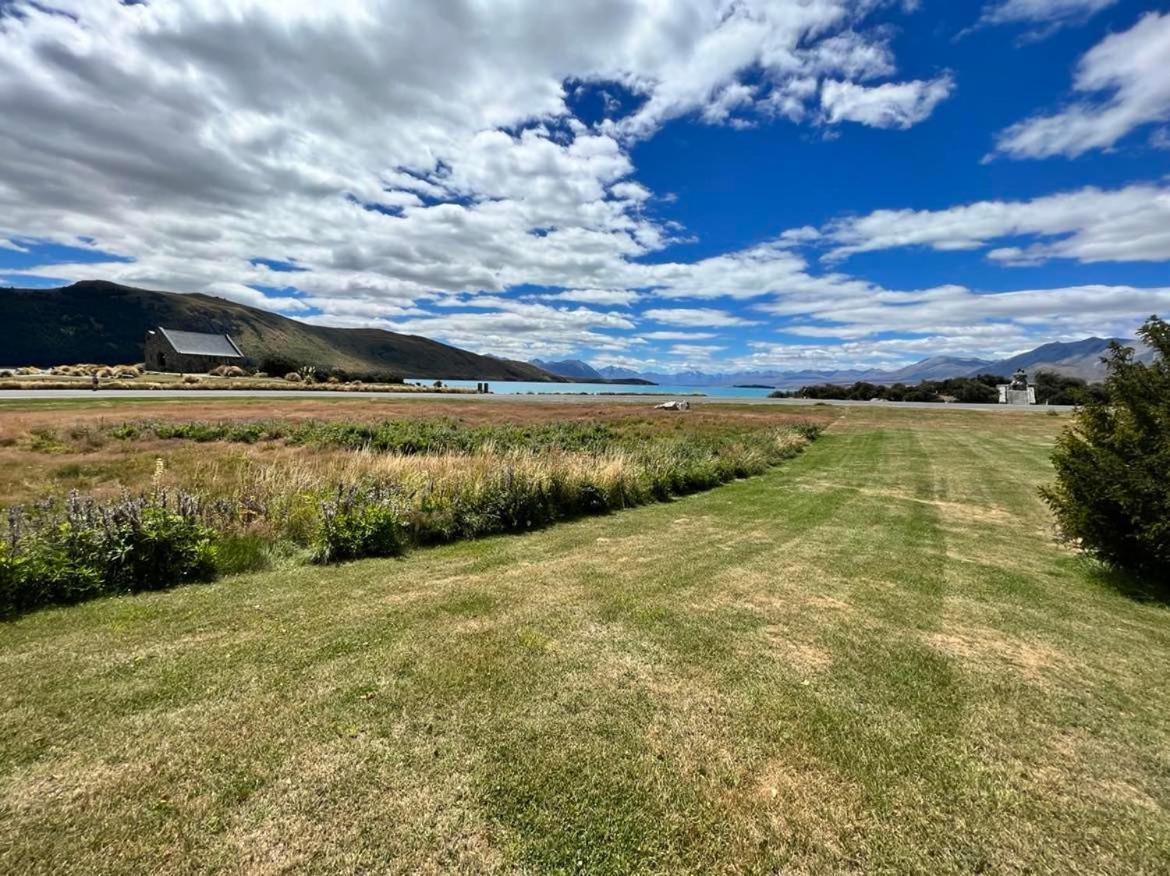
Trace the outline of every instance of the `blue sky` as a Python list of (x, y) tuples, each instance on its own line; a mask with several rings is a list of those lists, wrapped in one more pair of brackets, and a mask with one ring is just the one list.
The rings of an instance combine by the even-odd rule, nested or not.
[(326, 325), (385, 327), (513, 358), (574, 358), (644, 370), (767, 370), (900, 365), (935, 353), (995, 358), (1054, 340), (1131, 333), (1146, 314), (1170, 312), (1170, 4), (1116, 0), (806, 0), (683, 0), (670, 4), (617, 0), (567, 6), (537, 2), (428, 4), (367, 0), (341, 4), (202, 0), (145, 3), (0, 1), (0, 283), (43, 287), (91, 277), (183, 292), (208, 292)]

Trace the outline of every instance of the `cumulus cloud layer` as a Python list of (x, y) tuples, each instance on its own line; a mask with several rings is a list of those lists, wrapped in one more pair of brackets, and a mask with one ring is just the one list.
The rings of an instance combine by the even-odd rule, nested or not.
[(1170, 15), (1151, 12), (1140, 19), (1130, 30), (1108, 36), (1083, 56), (1077, 68), (1072, 88), (1084, 97), (1054, 114), (1038, 115), (1011, 126), (998, 136), (996, 152), (1014, 158), (1076, 157), (1090, 151), (1110, 148), (1135, 129), (1148, 124), (1170, 119)]
[[(6, 275), (111, 279), (148, 287), (208, 292), (337, 326), (371, 325), (437, 337), (472, 349), (525, 358), (593, 350), (599, 362), (705, 361), (728, 351), (727, 330), (751, 338), (753, 357), (777, 359), (782, 349), (762, 335), (788, 331), (787, 355), (805, 363), (913, 355), (914, 339), (881, 339), (882, 325), (901, 327), (904, 314), (935, 319), (942, 349), (969, 342), (1008, 347), (1037, 327), (1043, 307), (1080, 307), (1059, 329), (1074, 332), (1105, 325), (1097, 300), (1149, 313), (1165, 290), (1053, 290), (996, 302), (999, 324), (982, 336), (972, 325), (987, 296), (956, 287), (924, 292), (891, 291), (846, 274), (812, 267), (801, 247), (827, 241), (836, 256), (891, 246), (980, 246), (1021, 233), (1038, 237), (1029, 247), (994, 251), (1000, 261), (1070, 258), (1165, 259), (1166, 190), (1154, 185), (1106, 193), (1089, 190), (1023, 204), (986, 204), (927, 214), (896, 211), (820, 229), (794, 228), (758, 245), (693, 261), (663, 259), (664, 251), (688, 230), (653, 219), (656, 194), (636, 179), (631, 150), (673, 118), (713, 125), (803, 124), (820, 131), (843, 122), (896, 130), (922, 123), (958, 86), (949, 71), (899, 79), (891, 28), (873, 25), (873, 12), (914, 9), (908, 0), (613, 0), (585, 3), (380, 0), (156, 0), (140, 5), (107, 0), (14, 1), (0, 4), (0, 248), (23, 253), (50, 241), (123, 259), (36, 266)], [(1115, 101), (1151, 118), (1158, 91), (1145, 72), (1164, 18), (1149, 16), (1119, 48), (1107, 40), (1087, 56), (1076, 82), (1087, 92), (1115, 89)], [(630, 100), (606, 100), (609, 116), (588, 126), (574, 115), (571, 96), (580, 89), (613, 90)], [(642, 352), (652, 342), (677, 342), (662, 354)]]
[(824, 239), (833, 245), (827, 254), (832, 261), (858, 253), (921, 245), (940, 251), (977, 249), (1002, 238), (1030, 236), (1036, 241), (1024, 246), (999, 247), (989, 252), (991, 259), (1006, 263), (1032, 264), (1056, 257), (1086, 262), (1170, 261), (1170, 185), (1140, 184), (1112, 191), (1089, 188), (1021, 202), (987, 201), (937, 211), (883, 210), (835, 223), (824, 230)]
[[(519, 0), (508, 7), (468, 0), (442, 3), (378, 0), (315, 3), (281, 0), (154, 0), (146, 5), (103, 0), (55, 0), (53, 6), (17, 0), (0, 13), (0, 240), (7, 249), (50, 241), (128, 256), (124, 262), (46, 265), (39, 274), (70, 279), (95, 276), (181, 291), (205, 290), (287, 311), (320, 310), (319, 322), (427, 328), (481, 349), (507, 336), (509, 352), (539, 327), (558, 348), (593, 343), (607, 316), (544, 319), (552, 310), (445, 316), (420, 325), (419, 307), (462, 292), (492, 295), (520, 285), (561, 288), (559, 303), (611, 307), (631, 304), (642, 272), (630, 261), (667, 246), (673, 231), (647, 218), (643, 207), (653, 194), (631, 178), (630, 145), (684, 113), (711, 125), (778, 118), (902, 127), (924, 119), (939, 98), (905, 97), (896, 82), (866, 85), (873, 96), (849, 109), (821, 107), (823, 81), (837, 88), (891, 78), (897, 69), (884, 29), (866, 30), (866, 17), (888, 0), (605, 0), (599, 5)], [(617, 84), (638, 99), (636, 109), (588, 128), (571, 113), (566, 95), (581, 84)], [(254, 287), (284, 287), (290, 278), (265, 260), (297, 262), (296, 285), (304, 296), (266, 299)], [(690, 288), (683, 277), (650, 270), (646, 282)], [(586, 308), (561, 306), (554, 313), (577, 314)]]

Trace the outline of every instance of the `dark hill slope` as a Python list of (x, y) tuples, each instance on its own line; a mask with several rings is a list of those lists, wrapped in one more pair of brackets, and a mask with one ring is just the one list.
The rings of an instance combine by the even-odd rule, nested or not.
[(388, 371), (407, 377), (496, 380), (555, 381), (562, 380), (530, 364), (475, 354), (418, 336), (398, 334), (378, 329), (347, 329), (310, 325), (270, 312), (202, 294), (180, 294), (139, 289), (94, 280), (56, 289), (0, 289), (0, 366), (47, 365), (84, 362), (111, 364), (141, 362), (145, 331), (158, 325), (182, 330), (229, 333), (253, 362), (271, 353), (319, 367), (339, 367), (356, 371)]

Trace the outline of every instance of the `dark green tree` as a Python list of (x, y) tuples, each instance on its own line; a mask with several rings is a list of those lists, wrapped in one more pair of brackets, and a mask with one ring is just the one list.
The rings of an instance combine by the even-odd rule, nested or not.
[(1075, 415), (1073, 424), (1060, 437), (1052, 457), (1057, 476), (1055, 484), (1042, 489), (1042, 495), (1053, 510), (1062, 534), (1111, 566), (1138, 574), (1170, 596), (1170, 324), (1152, 316), (1139, 331), (1139, 336), (1157, 353), (1151, 365), (1136, 361), (1133, 350), (1113, 342), (1105, 359), (1107, 376), (1102, 397), (1089, 397)]

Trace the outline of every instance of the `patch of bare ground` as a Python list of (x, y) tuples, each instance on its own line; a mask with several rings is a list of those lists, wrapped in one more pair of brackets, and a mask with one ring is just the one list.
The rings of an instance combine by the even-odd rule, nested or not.
[(1009, 524), (1017, 522), (1019, 518), (1006, 508), (972, 502), (958, 502), (915, 496), (903, 490), (866, 487), (829, 481), (804, 479), (800, 481), (801, 486), (812, 489), (833, 490), (848, 490), (861, 496), (907, 502), (928, 506), (938, 511), (943, 518), (944, 525), (949, 520), (961, 525), (976, 523)]
[(717, 607), (738, 607), (761, 613), (765, 617), (791, 616), (813, 613), (830, 619), (833, 615), (853, 612), (853, 605), (830, 592), (844, 583), (815, 563), (801, 560), (800, 556), (786, 555), (779, 557), (768, 555), (769, 565), (765, 570), (754, 566), (734, 566), (719, 571), (715, 576), (710, 603)]
[(0, 810), (10, 819), (39, 819), (51, 814), (57, 817), (68, 817), (68, 813), (84, 811), (96, 801), (111, 796), (122, 796), (128, 787), (140, 785), (150, 773), (150, 765), (141, 761), (91, 761), (79, 755), (70, 755), (63, 758), (44, 760), (12, 772), (0, 787)]
[(582, 625), (575, 637), (583, 646), (577, 646), (578, 654), (587, 651), (591, 661), (596, 661), (589, 669), (614, 687), (625, 689), (636, 688), (651, 696), (659, 705), (673, 713), (680, 711), (711, 712), (718, 695), (700, 670), (688, 670), (684, 675), (672, 663), (665, 651), (643, 640), (620, 624), (591, 624)]
[(810, 873), (843, 872), (863, 869), (863, 862), (855, 857), (854, 850), (863, 846), (862, 837), (874, 828), (873, 821), (866, 813), (862, 791), (856, 784), (829, 766), (795, 752), (787, 756), (768, 759), (751, 773), (739, 788), (727, 795), (725, 806), (744, 822), (745, 829), (738, 842), (741, 846), (765, 850), (779, 839), (787, 849), (783, 873)]
[(1045, 644), (1026, 640), (991, 628), (964, 626), (948, 626), (945, 631), (931, 633), (924, 636), (926, 643), (959, 661), (965, 667), (982, 671), (997, 672), (1007, 668), (1034, 680), (1040, 680), (1053, 670), (1066, 669), (1076, 664), (1065, 653)]
[(779, 625), (768, 625), (763, 628), (762, 633), (767, 644), (767, 653), (778, 662), (786, 665), (803, 674), (814, 674), (826, 671), (831, 667), (833, 660), (831, 653), (824, 649), (795, 637), (789, 628)]
[(500, 854), (489, 840), (488, 829), (476, 813), (469, 783), (457, 773), (440, 775), (422, 765), (433, 756), (414, 745), (401, 749), (402, 740), (389, 741), (357, 734), (306, 745), (286, 760), (275, 777), (237, 812), (218, 849), (230, 869), (259, 874), (293, 873), (302, 871), (431, 873), (495, 871), (501, 864)]
[(1059, 732), (1043, 734), (1030, 758), (1022, 759), (1009, 750), (997, 753), (1003, 763), (1009, 764), (1013, 782), (1027, 788), (1029, 793), (1048, 800), (1065, 809), (1089, 807), (1116, 814), (1119, 819), (1126, 810), (1144, 817), (1166, 818), (1170, 813), (1165, 801), (1135, 780), (1141, 773), (1135, 767), (1132, 751), (1122, 750), (1084, 728), (1065, 728)]

